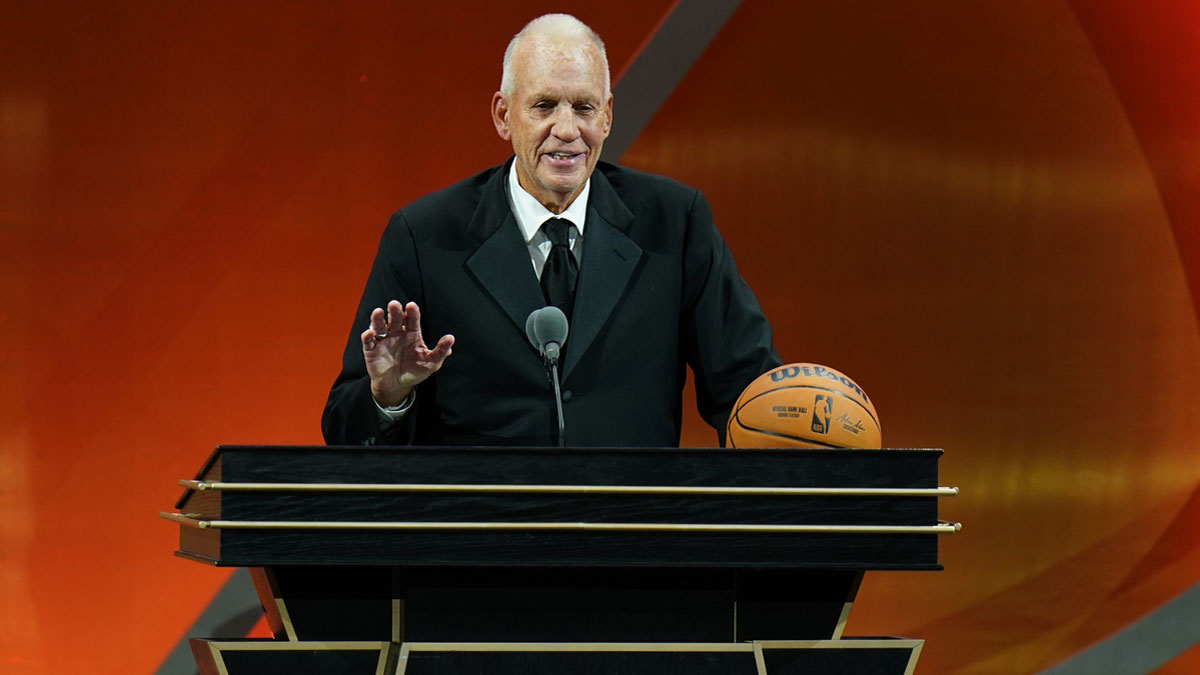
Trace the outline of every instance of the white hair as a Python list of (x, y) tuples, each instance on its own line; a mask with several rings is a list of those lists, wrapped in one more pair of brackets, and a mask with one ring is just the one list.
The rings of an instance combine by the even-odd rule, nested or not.
[(597, 33), (577, 18), (567, 14), (558, 13), (544, 15), (534, 19), (524, 26), (510, 41), (504, 53), (500, 92), (510, 98), (515, 92), (515, 77), (512, 70), (512, 61), (522, 41), (529, 36), (541, 36), (565, 40), (588, 40), (599, 50), (605, 84), (606, 97), (611, 90), (608, 60), (604, 44)]

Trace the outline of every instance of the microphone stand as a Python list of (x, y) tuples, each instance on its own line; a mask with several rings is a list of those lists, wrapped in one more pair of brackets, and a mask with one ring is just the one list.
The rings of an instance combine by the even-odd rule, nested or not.
[(558, 447), (565, 447), (565, 418), (563, 408), (559, 376), (557, 368), (557, 359), (549, 361), (552, 379), (554, 387), (557, 412), (558, 432), (559, 441)]

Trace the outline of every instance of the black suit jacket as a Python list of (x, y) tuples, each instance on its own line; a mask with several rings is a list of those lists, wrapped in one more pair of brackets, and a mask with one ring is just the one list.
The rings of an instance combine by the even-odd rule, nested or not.
[[(558, 441), (554, 391), (541, 358), (524, 333), (526, 317), (545, 304), (526, 246), (509, 205), (506, 163), (422, 198), (394, 214), (385, 231), (350, 332), (341, 371), (331, 391), (321, 425), (328, 444), (388, 444), (553, 445)], [(768, 323), (712, 222), (709, 206), (698, 191), (666, 178), (600, 163), (593, 174), (575, 306), (561, 367), (567, 441), (572, 446), (678, 446), (686, 364), (694, 369), (699, 411), (722, 435), (728, 413), (740, 392), (755, 377), (779, 364)], [(449, 332), (457, 338), (451, 355), (435, 375), (417, 387), (417, 402), (403, 422), (382, 433), (369, 388), (359, 335), (367, 327), (371, 310), (393, 300), (418, 302), (427, 343)]]

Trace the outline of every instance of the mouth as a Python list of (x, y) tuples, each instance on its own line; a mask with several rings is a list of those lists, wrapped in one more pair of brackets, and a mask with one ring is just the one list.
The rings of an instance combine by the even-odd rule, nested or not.
[(554, 163), (571, 163), (583, 157), (585, 153), (571, 152), (551, 152), (544, 155)]

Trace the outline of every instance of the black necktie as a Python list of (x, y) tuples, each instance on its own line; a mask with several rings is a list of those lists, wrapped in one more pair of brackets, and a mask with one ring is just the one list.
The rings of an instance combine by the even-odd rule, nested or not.
[(542, 227), (552, 245), (541, 276), (541, 284), (547, 304), (559, 307), (570, 319), (572, 312), (575, 288), (578, 275), (578, 267), (569, 247), (568, 233), (572, 221), (554, 217), (544, 222)]

